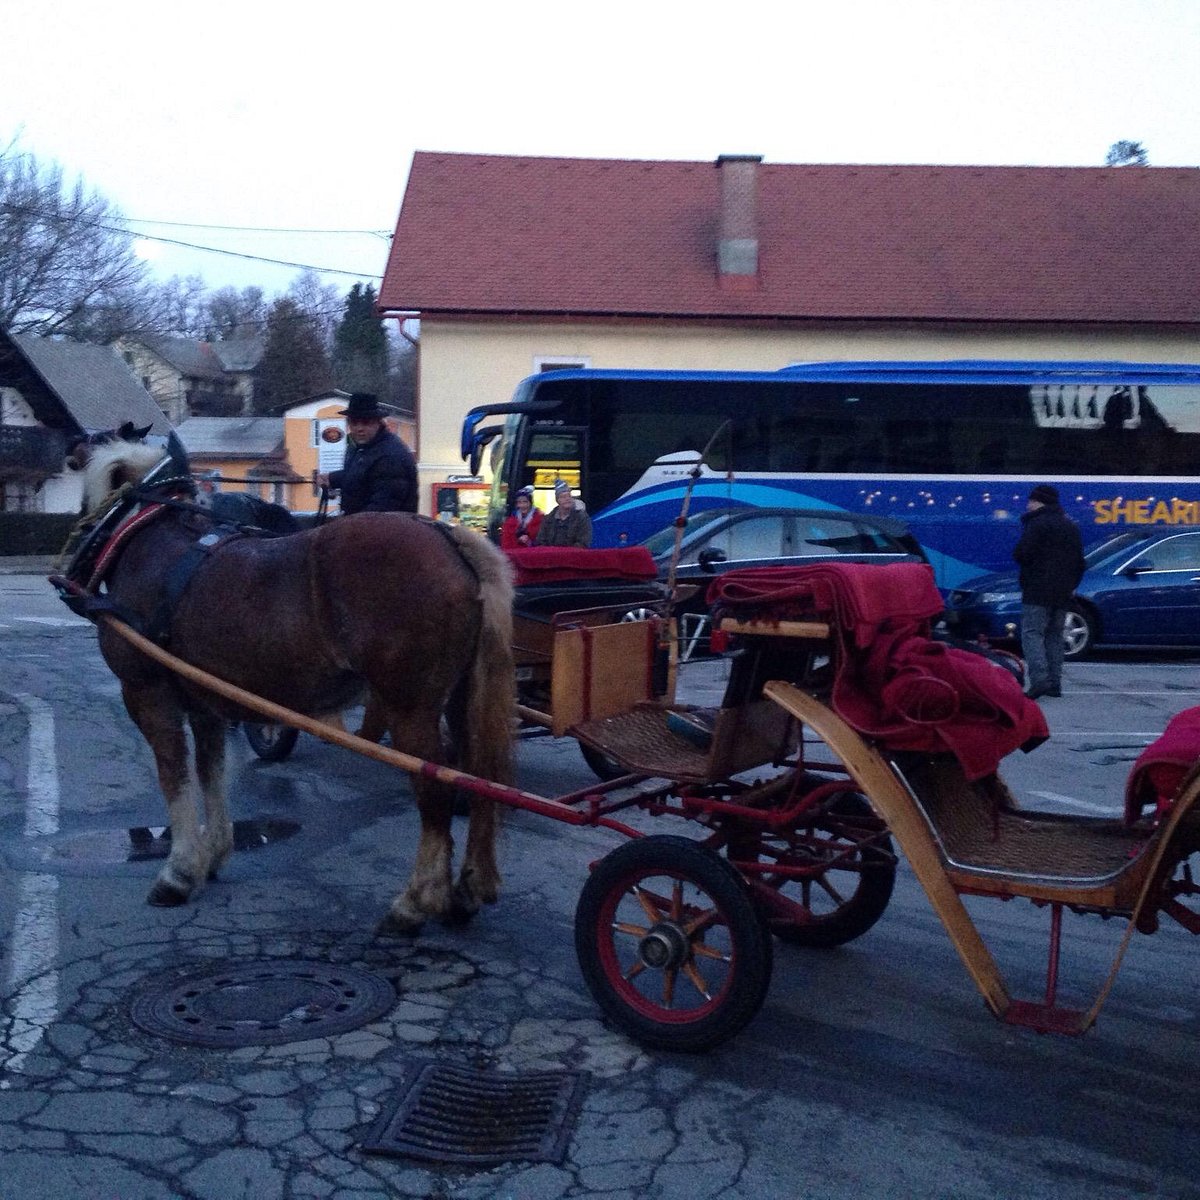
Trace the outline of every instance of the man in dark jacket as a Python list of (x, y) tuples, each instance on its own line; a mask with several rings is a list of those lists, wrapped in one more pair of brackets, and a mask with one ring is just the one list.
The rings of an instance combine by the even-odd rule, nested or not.
[(1012, 556), (1019, 565), (1019, 579), (1022, 595), (1021, 641), (1029, 678), (1028, 695), (1032, 698), (1061, 696), (1061, 680), (1064, 651), (1063, 631), (1068, 605), (1085, 569), (1081, 537), (1078, 527), (1061, 509), (1057, 489), (1042, 483), (1031, 491), (1022, 520), (1023, 530)]
[(418, 507), (418, 480), (416, 462), (410, 450), (384, 423), (385, 410), (378, 405), (375, 395), (354, 392), (346, 409), (340, 411), (347, 419), (348, 445), (342, 469), (318, 478), (318, 483), (341, 493), (341, 511), (346, 515), (369, 511), (389, 511), (416, 512)]

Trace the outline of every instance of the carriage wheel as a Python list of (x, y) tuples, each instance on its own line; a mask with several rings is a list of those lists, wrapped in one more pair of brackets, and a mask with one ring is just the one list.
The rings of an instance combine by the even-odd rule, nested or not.
[(585, 981), (603, 1012), (624, 1032), (646, 1046), (661, 1050), (694, 1052), (712, 1048), (737, 1033), (756, 1015), (764, 1000), (772, 971), (772, 942), (737, 871), (715, 853), (684, 837), (656, 835), (629, 842), (609, 854), (596, 866), (583, 889), (575, 915), (576, 952)]
[(588, 766), (600, 780), (608, 782), (630, 772), (615, 759), (592, 747), (580, 742), (578, 744), (582, 755)]
[(254, 753), (261, 759), (268, 762), (278, 762), (287, 758), (295, 748), (299, 731), (289, 726), (268, 723), (244, 722), (245, 736)]
[(793, 920), (762, 904), (763, 914), (772, 932), (783, 942), (807, 947), (828, 948), (842, 945), (866, 933), (882, 917), (893, 892), (897, 865), (890, 837), (862, 794), (843, 792), (821, 810), (811, 824), (798, 828), (791, 837), (763, 833), (756, 850), (759, 861), (789, 857), (798, 862), (811, 862), (814, 854), (831, 863), (826, 871), (806, 880), (785, 880), (780, 876), (765, 876), (762, 880), (804, 911)]

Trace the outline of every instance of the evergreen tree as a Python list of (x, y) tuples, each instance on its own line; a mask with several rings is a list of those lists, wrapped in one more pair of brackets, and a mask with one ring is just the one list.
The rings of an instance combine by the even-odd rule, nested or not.
[(369, 392), (384, 400), (388, 391), (389, 355), (388, 341), (382, 321), (375, 313), (376, 295), (373, 285), (355, 283), (345, 299), (343, 315), (334, 333), (333, 364), (337, 386), (349, 392)]
[(266, 346), (256, 374), (253, 404), (255, 412), (261, 414), (276, 413), (285, 407), (303, 401), (331, 388), (333, 383), (332, 370), (323, 346), (320, 332), (313, 320), (290, 297), (281, 297), (272, 304), (266, 319)]

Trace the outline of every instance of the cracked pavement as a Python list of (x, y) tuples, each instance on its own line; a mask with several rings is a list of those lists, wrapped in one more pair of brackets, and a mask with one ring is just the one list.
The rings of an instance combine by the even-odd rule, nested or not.
[[(1055, 1200), (1200, 1197), (1195, 1177), (1196, 1116), (1188, 1100), (1200, 1057), (1197, 942), (1175, 926), (1136, 941), (1096, 1031), (1080, 1040), (1039, 1037), (992, 1021), (906, 869), (883, 921), (862, 939), (832, 953), (777, 946), (773, 984), (762, 1012), (735, 1040), (702, 1057), (649, 1053), (604, 1024), (579, 974), (572, 941), (573, 910), (589, 864), (621, 843), (615, 834), (567, 827), (526, 813), (508, 814), (500, 850), (506, 885), (500, 901), (464, 929), (430, 925), (415, 939), (376, 939), (370, 932), (409, 866), (416, 820), (402, 775), (304, 737), (287, 763), (259, 764), (237, 736), (230, 791), (234, 817), (299, 821), (297, 835), (235, 856), (219, 878), (185, 909), (150, 909), (143, 899), (158, 864), (124, 860), (119, 839), (129, 827), (161, 825), (164, 816), (146, 749), (125, 715), (88, 626), (43, 623), (59, 613), (40, 601), (41, 581), (0, 583), (0, 1128), (0, 1200), (330, 1197), (629, 1198), (1051, 1197)], [(467, 1169), (365, 1155), (359, 1146), (414, 1061), (436, 1060), (503, 1071), (585, 1070), (588, 1083), (564, 1162)], [(341, 1035), (279, 1045), (209, 1050), (145, 1034), (129, 1018), (130, 999), (148, 983), (181, 966), (300, 959), (352, 964), (394, 981), (398, 1001), (383, 1019)], [(1047, 710), (1062, 740), (1012, 764), (1013, 784), (1115, 809), (1134, 738), (1195, 700), (1184, 666), (1116, 661), (1068, 667), (1068, 684), (1094, 693)], [(1016, 992), (1040, 994), (1046, 917), (1028, 905), (972, 905)], [(31, 815), (29, 695), (52, 713), (58, 799), (56, 827), (39, 827)], [(520, 786), (546, 796), (572, 790), (591, 778), (573, 743), (541, 740), (522, 746)], [(1120, 933), (1117, 922), (1068, 918), (1065, 969), (1085, 993), (1103, 977)], [(720, 687), (720, 665), (685, 668), (685, 685), (699, 699)]]

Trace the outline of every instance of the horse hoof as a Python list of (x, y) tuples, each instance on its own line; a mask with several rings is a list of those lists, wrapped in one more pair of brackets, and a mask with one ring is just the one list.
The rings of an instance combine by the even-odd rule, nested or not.
[(161, 880), (157, 880), (147, 895), (147, 903), (153, 906), (168, 907), (178, 907), (186, 904), (189, 898), (187, 893)]
[(409, 937), (419, 933), (424, 923), (422, 918), (416, 917), (402, 917), (390, 911), (377, 924), (375, 931), (376, 937)]

